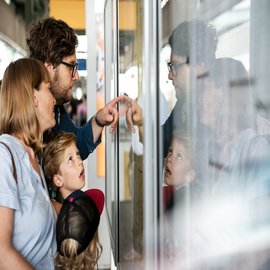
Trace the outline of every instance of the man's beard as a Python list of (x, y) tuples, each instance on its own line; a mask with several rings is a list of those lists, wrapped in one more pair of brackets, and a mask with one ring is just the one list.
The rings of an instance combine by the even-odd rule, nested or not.
[(63, 97), (63, 98), (59, 100), (60, 104), (64, 104), (69, 102), (73, 99), (72, 95), (71, 97), (64, 96), (66, 97)]
[(70, 96), (67, 95), (67, 94), (69, 90), (65, 90), (60, 87), (58, 81), (54, 80), (51, 84), (51, 91), (56, 101), (56, 104), (59, 105), (64, 104), (68, 102), (72, 99), (72, 95)]
[(178, 101), (182, 103), (185, 102), (185, 101), (187, 97), (187, 90), (182, 88), (183, 89), (177, 88), (177, 90), (175, 86), (175, 95)]

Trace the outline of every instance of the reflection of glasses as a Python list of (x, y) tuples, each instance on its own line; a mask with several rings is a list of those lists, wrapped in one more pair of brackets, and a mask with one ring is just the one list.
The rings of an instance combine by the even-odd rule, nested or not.
[(169, 149), (167, 156), (167, 158), (174, 156), (175, 160), (178, 161), (182, 160), (183, 159), (183, 155), (180, 153), (174, 153), (172, 149)]
[(78, 70), (78, 63), (72, 64), (62, 61), (61, 63), (67, 66), (72, 69), (72, 78), (75, 77), (76, 73)]
[(170, 73), (171, 71), (174, 76), (175, 76), (178, 69), (185, 65), (186, 64), (190, 63), (189, 62), (189, 58), (188, 57), (186, 61), (182, 63), (174, 62), (168, 62), (167, 64), (168, 70)]

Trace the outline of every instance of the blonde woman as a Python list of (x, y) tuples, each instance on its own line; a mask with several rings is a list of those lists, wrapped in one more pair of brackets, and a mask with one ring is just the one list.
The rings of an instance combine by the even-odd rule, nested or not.
[(42, 147), (42, 133), (55, 125), (54, 112), (55, 100), (50, 91), (50, 75), (42, 63), (36, 60), (23, 58), (9, 64), (4, 74), (0, 94), (0, 169), (1, 173), (0, 180), (0, 269), (18, 269), (22, 270), (35, 269), (54, 269), (53, 258), (56, 251), (55, 232), (56, 214), (50, 201), (44, 176), (38, 160), (37, 154)]

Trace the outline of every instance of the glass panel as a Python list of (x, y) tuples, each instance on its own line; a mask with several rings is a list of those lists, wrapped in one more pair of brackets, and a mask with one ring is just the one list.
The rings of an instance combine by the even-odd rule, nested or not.
[[(118, 156), (117, 145), (116, 143), (118, 134), (113, 135), (109, 133), (109, 129), (106, 129), (106, 186), (105, 190), (106, 194), (106, 206), (111, 237), (111, 242), (115, 263), (117, 263), (119, 254), (118, 249), (118, 238), (119, 234), (118, 225), (118, 196), (119, 192), (118, 185)], [(117, 88), (118, 83), (117, 78), (118, 63), (117, 56), (117, 36), (118, 32), (117, 23), (117, 15), (116, 11), (117, 9), (116, 2), (111, 0), (107, 0), (105, 4), (105, 44), (105, 89), (106, 105), (111, 100), (118, 95)]]
[[(130, 133), (126, 125), (126, 114), (128, 103), (122, 102), (119, 106), (120, 121), (119, 126), (119, 231), (121, 232), (119, 236), (119, 258), (123, 269), (128, 269), (133, 265), (138, 265), (142, 259), (143, 253), (143, 146), (139, 140), (138, 130), (134, 133)], [(136, 1), (119, 1), (119, 93), (127, 95), (141, 104), (141, 87), (142, 49), (142, 13), (141, 0)]]
[[(162, 125), (161, 152), (160, 160), (163, 165), (161, 190), (162, 194), (162, 204), (160, 208), (160, 250), (161, 269), (269, 269), (270, 261), (268, 236), (270, 227), (269, 206), (270, 169), (269, 164), (270, 156), (269, 136), (270, 132), (269, 111), (269, 89), (268, 54), (270, 37), (269, 30), (270, 21), (269, 17), (270, 5), (269, 1), (234, 1), (207, 0), (203, 1), (189, 0), (177, 1), (161, 1), (162, 24), (160, 29), (162, 44), (160, 55), (160, 107)], [(166, 120), (164, 125), (162, 119)]]

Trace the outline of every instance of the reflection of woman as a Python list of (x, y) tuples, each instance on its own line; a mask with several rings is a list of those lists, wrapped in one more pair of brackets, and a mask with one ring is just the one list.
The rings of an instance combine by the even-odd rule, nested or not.
[[(241, 62), (231, 59), (217, 59), (214, 69), (209, 71), (209, 75), (201, 79), (202, 87), (199, 91), (199, 119), (202, 124), (208, 127), (211, 135), (211, 143), (209, 147), (209, 183), (213, 183), (213, 197), (208, 201), (204, 210), (200, 209), (201, 217), (205, 220), (200, 223), (199, 231), (202, 239), (200, 253), (206, 252), (209, 257), (212, 251), (216, 256), (235, 248), (241, 248), (238, 252), (246, 252), (245, 248), (251, 248), (244, 243), (252, 243), (253, 247), (256, 242), (249, 242), (256, 240), (252, 226), (263, 225), (258, 217), (262, 207), (256, 209), (259, 200), (269, 194), (268, 179), (270, 174), (267, 163), (270, 159), (270, 148), (266, 140), (262, 137), (257, 135), (254, 130), (255, 122), (254, 112), (247, 74)], [(269, 212), (268, 205), (264, 205), (265, 211)], [(200, 247), (198, 240), (194, 246)], [(254, 212), (256, 216), (251, 213), (251, 205)]]
[(50, 75), (43, 64), (35, 60), (24, 58), (11, 63), (6, 69), (2, 83), (0, 94), (0, 142), (0, 169), (1, 173), (0, 190), (0, 264), (0, 269), (54, 269), (53, 257), (56, 251), (55, 232), (56, 214), (50, 201), (44, 176), (41, 168), (38, 162), (37, 155), (42, 146), (42, 133), (55, 125), (54, 112), (55, 100), (50, 91)]
[(254, 130), (255, 124), (254, 111), (251, 94), (248, 82), (248, 74), (241, 62), (228, 58), (217, 59), (214, 69), (210, 71), (209, 76), (204, 80), (204, 84), (199, 96), (199, 116), (200, 122), (208, 127), (213, 136), (213, 142), (210, 146), (209, 159), (210, 168), (215, 172), (212, 174), (213, 182), (217, 182), (217, 186), (224, 190), (224, 185), (231, 188), (234, 187), (234, 191), (247, 183), (249, 174), (251, 169), (247, 164), (262, 157), (260, 156), (266, 154), (264, 150), (269, 148), (267, 142), (256, 134)]
[[(243, 188), (248, 181), (255, 182), (247, 177), (253, 168), (247, 165), (253, 160), (255, 161), (267, 155), (268, 145), (266, 141), (255, 133), (255, 116), (250, 89), (248, 82), (248, 74), (241, 62), (228, 58), (222, 58), (216, 60), (215, 68), (209, 72), (210, 76), (204, 79), (204, 84), (199, 96), (199, 118), (201, 123), (208, 126), (213, 136), (213, 142), (210, 148), (209, 164), (215, 173), (212, 175), (214, 183), (219, 178), (216, 188), (221, 185), (224, 190), (224, 185), (231, 188)], [(254, 177), (254, 170), (252, 173)]]
[(211, 128), (215, 135), (215, 138), (220, 145), (232, 140), (238, 134), (242, 131), (249, 128), (254, 128), (254, 110), (252, 102), (252, 98), (249, 86), (248, 75), (242, 63), (231, 58), (220, 58), (222, 59), (217, 59), (214, 67), (210, 72), (208, 78), (204, 79), (205, 84), (199, 97), (199, 103), (200, 107), (199, 116), (200, 122)]

